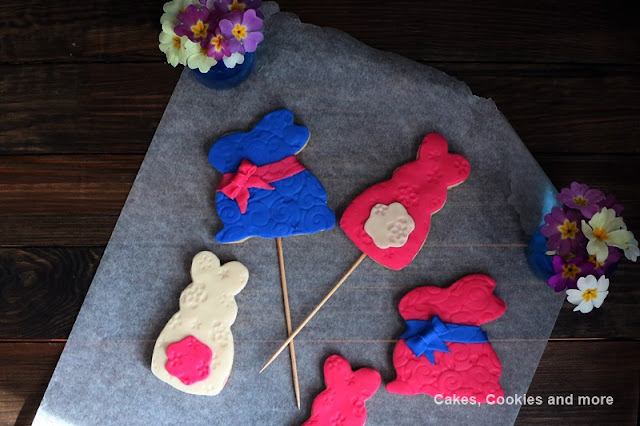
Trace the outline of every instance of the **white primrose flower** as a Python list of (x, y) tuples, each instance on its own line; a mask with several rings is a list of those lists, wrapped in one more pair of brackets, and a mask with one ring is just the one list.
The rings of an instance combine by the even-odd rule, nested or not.
[(577, 305), (573, 312), (578, 311), (583, 313), (587, 313), (592, 311), (594, 307), (597, 308), (601, 306), (608, 294), (609, 281), (604, 275), (597, 279), (592, 275), (587, 275), (589, 276), (579, 278), (577, 282), (578, 289), (571, 289), (567, 290), (567, 300), (572, 304)]
[(638, 261), (637, 260), (638, 256), (640, 256), (640, 251), (638, 246), (638, 242), (633, 235), (630, 231), (631, 235), (631, 239), (627, 243), (622, 249), (624, 250), (624, 254), (626, 258), (634, 262)]
[(232, 53), (231, 56), (226, 56), (222, 59), (224, 63), (227, 68), (233, 68), (237, 65), (243, 64), (245, 59), (243, 54), (237, 53)]

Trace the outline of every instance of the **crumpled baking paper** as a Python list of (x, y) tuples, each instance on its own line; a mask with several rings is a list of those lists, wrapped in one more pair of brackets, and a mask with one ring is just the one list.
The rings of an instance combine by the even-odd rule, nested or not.
[[(429, 285), (447, 286), (469, 273), (486, 273), (497, 280), (496, 295), (507, 303), (506, 315), (484, 327), (504, 367), (501, 382), (507, 396), (526, 393), (563, 300), (528, 270), (525, 247), (555, 190), (493, 101), (474, 96), (465, 84), (445, 74), (402, 57), (367, 47), (339, 30), (300, 23), (295, 15), (277, 12), (277, 5), (269, 2), (262, 7), (266, 15), (265, 38), (258, 51), (256, 68), (246, 82), (231, 91), (213, 91), (200, 86), (190, 69), (183, 72), (152, 141), (35, 420), (35, 424), (127, 424), (298, 425), (309, 416), (313, 399), (324, 387), (321, 368), (326, 357), (335, 353), (345, 356), (354, 368), (369, 366), (381, 372), (384, 384), (394, 378), (391, 354), (404, 325), (396, 306), (402, 296), (415, 287)], [(297, 123), (311, 128), (311, 142), (298, 158), (327, 188), (328, 202), (339, 218), (350, 201), (367, 187), (389, 178), (396, 167), (415, 158), (421, 139), (430, 132), (439, 132), (448, 139), (450, 151), (464, 155), (471, 163), (470, 179), (450, 191), (444, 208), (434, 215), (426, 244), (411, 265), (396, 273), (366, 259), (296, 339), (302, 403), (300, 412), (295, 406), (288, 353), (284, 352), (262, 375), (257, 371), (286, 337), (275, 241), (254, 238), (239, 244), (221, 245), (213, 237), (222, 227), (214, 209), (215, 188), (221, 176), (208, 164), (207, 153), (213, 142), (228, 132), (249, 130), (262, 116), (281, 107), (293, 110)], [(251, 271), (248, 285), (237, 297), (239, 315), (232, 329), (235, 340), (235, 360), (231, 376), (223, 392), (216, 397), (198, 397), (177, 391), (151, 375), (150, 364), (154, 341), (171, 315), (177, 311), (180, 292), (190, 283), (189, 268), (192, 257), (201, 250), (211, 250), (224, 261), (239, 260)], [(358, 257), (359, 252), (338, 226), (329, 231), (283, 239), (293, 324), (297, 326)], [(460, 424), (512, 424), (518, 414), (519, 405), (445, 405), (426, 395), (407, 397), (388, 393), (382, 387), (367, 403), (369, 425)]]

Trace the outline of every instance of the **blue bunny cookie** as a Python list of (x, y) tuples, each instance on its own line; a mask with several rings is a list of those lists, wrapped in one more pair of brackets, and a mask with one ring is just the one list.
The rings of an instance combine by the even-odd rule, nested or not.
[(326, 191), (318, 179), (301, 164), (295, 156), (308, 142), (310, 134), (307, 127), (293, 125), (293, 112), (285, 109), (267, 114), (250, 132), (229, 134), (216, 141), (209, 152), (209, 161), (223, 176), (216, 190), (216, 208), (224, 227), (215, 237), (221, 243), (238, 242), (254, 236), (273, 238), (312, 233), (330, 229), (335, 225), (335, 215), (326, 203), (327, 197)]

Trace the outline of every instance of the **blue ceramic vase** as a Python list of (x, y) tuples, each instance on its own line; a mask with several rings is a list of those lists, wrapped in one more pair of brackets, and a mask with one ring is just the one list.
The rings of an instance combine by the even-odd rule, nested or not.
[(247, 79), (254, 67), (254, 52), (245, 54), (244, 63), (238, 64), (233, 68), (227, 68), (222, 60), (220, 61), (206, 73), (202, 73), (197, 69), (192, 69), (198, 81), (207, 87), (218, 90), (224, 90), (233, 88), (237, 86)]
[(547, 281), (555, 273), (553, 268), (552, 261), (553, 256), (550, 256), (546, 254), (548, 250), (546, 245), (547, 241), (541, 232), (541, 227), (539, 227), (531, 239), (529, 243), (527, 251), (528, 263), (536, 276)]

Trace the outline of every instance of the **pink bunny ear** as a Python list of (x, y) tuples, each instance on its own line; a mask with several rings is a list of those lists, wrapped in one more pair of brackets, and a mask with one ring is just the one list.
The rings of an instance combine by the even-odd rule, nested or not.
[(377, 371), (371, 368), (363, 368), (353, 371), (349, 362), (344, 358), (338, 355), (332, 355), (325, 360), (324, 369), (325, 382), (328, 388), (342, 388), (351, 387), (358, 390), (358, 394), (363, 396), (366, 399), (370, 398), (376, 391), (380, 385), (381, 381), (381, 376)]
[(380, 386), (381, 382), (381, 376), (378, 371), (371, 368), (361, 368), (354, 372), (354, 378), (361, 392), (359, 393), (366, 399), (371, 398), (376, 392)]
[(325, 360), (324, 367), (324, 376), (327, 387), (330, 387), (338, 385), (345, 380), (345, 377), (351, 376), (353, 372), (349, 363), (346, 359), (338, 355), (332, 355)]
[[(447, 189), (457, 185), (467, 180), (471, 171), (471, 166), (467, 160), (462, 155), (454, 154), (449, 154), (449, 147), (445, 138), (437, 133), (430, 133), (422, 140), (422, 144), (418, 153), (418, 161), (423, 163), (430, 168), (436, 167), (442, 175), (442, 183)], [(440, 204), (438, 208), (443, 207)], [(443, 199), (442, 204), (445, 204)]]
[(472, 325), (480, 325), (494, 320), (502, 316), (506, 309), (506, 304), (492, 293), (497, 283), (490, 276), (479, 274), (467, 276), (459, 280), (449, 287), (444, 289), (428, 286), (415, 289), (403, 297), (399, 305), (399, 312), (405, 320), (417, 319), (422, 320), (427, 320), (436, 315), (445, 322)]
[(470, 173), (470, 163), (463, 156), (456, 154), (447, 154), (447, 166), (445, 174), (445, 179), (447, 187), (452, 187), (457, 185), (465, 181), (469, 177)]
[(381, 382), (381, 376), (377, 371), (370, 368), (361, 368), (354, 372), (346, 359), (338, 355), (332, 355), (325, 361), (324, 370), (326, 388), (314, 399), (311, 416), (302, 426), (346, 425), (361, 426), (365, 424), (367, 415), (365, 403), (377, 390)]
[(470, 164), (464, 157), (458, 154), (450, 154), (448, 151), (448, 144), (446, 140), (442, 135), (435, 133), (431, 133), (424, 138), (419, 151), (418, 161), (430, 165), (430, 167), (437, 167), (442, 175), (442, 183), (448, 188), (458, 185), (467, 179), (470, 174)]
[(437, 160), (445, 157), (448, 152), (448, 144), (446, 140), (442, 135), (435, 133), (431, 133), (426, 136), (423, 140), (420, 147), (418, 154), (418, 160)]

